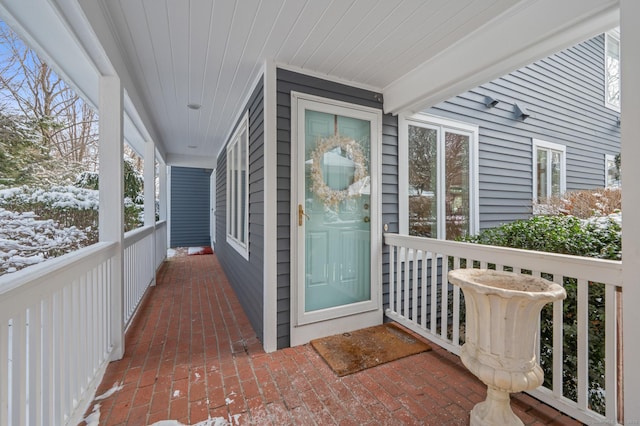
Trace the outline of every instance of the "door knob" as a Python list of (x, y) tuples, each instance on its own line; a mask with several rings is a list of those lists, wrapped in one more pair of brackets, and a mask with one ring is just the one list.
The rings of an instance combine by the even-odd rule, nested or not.
[(303, 217), (305, 217), (309, 220), (309, 216), (305, 213), (303, 208), (301, 204), (299, 204), (298, 208), (299, 222), (299, 226), (302, 226), (303, 224)]

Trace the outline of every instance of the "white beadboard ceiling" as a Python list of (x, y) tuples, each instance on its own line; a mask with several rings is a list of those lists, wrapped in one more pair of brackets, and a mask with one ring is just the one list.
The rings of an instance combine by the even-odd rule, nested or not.
[[(214, 167), (213, 160), (224, 143), (245, 100), (265, 61), (320, 76), (383, 92), (401, 82), (402, 78), (434, 60), (500, 20), (508, 20), (514, 10), (522, 10), (538, 0), (199, 0), (99, 0), (106, 20), (148, 116), (168, 159), (189, 164), (189, 159), (207, 160)], [(203, 105), (197, 112), (186, 107), (191, 103)], [(451, 75), (464, 75), (464, 69), (451, 69)], [(591, 9), (598, 5), (596, 0), (585, 0)]]

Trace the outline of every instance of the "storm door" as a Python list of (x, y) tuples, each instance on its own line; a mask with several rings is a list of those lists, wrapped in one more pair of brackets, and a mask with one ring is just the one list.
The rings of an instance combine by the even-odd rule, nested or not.
[(295, 98), (296, 155), (292, 186), (292, 201), (296, 244), (294, 293), (295, 301), (294, 333), (301, 344), (311, 338), (380, 323), (382, 319), (379, 303), (379, 260), (380, 242), (379, 235), (378, 180), (379, 112), (323, 99), (305, 99)]

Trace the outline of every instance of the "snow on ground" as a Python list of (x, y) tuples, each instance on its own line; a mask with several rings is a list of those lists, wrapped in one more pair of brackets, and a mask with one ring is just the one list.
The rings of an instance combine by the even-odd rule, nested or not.
[(86, 424), (86, 426), (97, 426), (99, 425), (100, 415), (100, 404), (96, 404), (93, 409), (91, 414), (90, 414), (85, 418), (83, 420)]

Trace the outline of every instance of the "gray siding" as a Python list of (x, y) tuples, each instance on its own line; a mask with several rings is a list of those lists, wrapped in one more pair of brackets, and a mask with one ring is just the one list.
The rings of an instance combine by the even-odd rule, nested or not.
[(170, 243), (172, 247), (184, 247), (207, 246), (211, 245), (210, 236), (210, 183), (211, 169), (176, 167), (171, 167), (171, 228)]
[[(245, 107), (245, 111), (249, 111), (249, 256), (248, 261), (233, 248), (226, 243), (226, 184), (227, 180), (226, 155), (226, 149), (222, 150), (217, 162), (216, 177), (216, 253), (225, 272), (259, 340), (263, 341), (263, 288), (264, 232), (264, 119), (263, 84), (261, 79)], [(235, 123), (234, 128), (239, 124)]]
[[(479, 125), (479, 207), (481, 228), (493, 227), (509, 221), (528, 218), (532, 212), (533, 187), (532, 138), (566, 145), (567, 190), (573, 190), (603, 187), (605, 181), (604, 154), (617, 154), (620, 149), (620, 130), (617, 124), (619, 113), (604, 107), (604, 34), (548, 57), (430, 108), (428, 113)], [(525, 121), (514, 119), (513, 102), (519, 102), (527, 108), (531, 116)], [(484, 104), (485, 95), (501, 101), (495, 108), (487, 108)]]
[[(290, 192), (291, 166), (290, 149), (291, 113), (290, 109), (291, 91), (296, 91), (365, 106), (382, 109), (381, 96), (376, 93), (316, 78), (278, 68), (277, 73), (277, 236), (277, 299), (277, 342), (278, 348), (290, 347), (290, 224)], [(389, 224), (389, 232), (398, 232), (398, 199), (397, 118), (389, 115), (383, 115), (382, 163), (382, 223)], [(383, 262), (384, 300), (387, 301), (388, 275), (388, 253), (385, 249)]]

